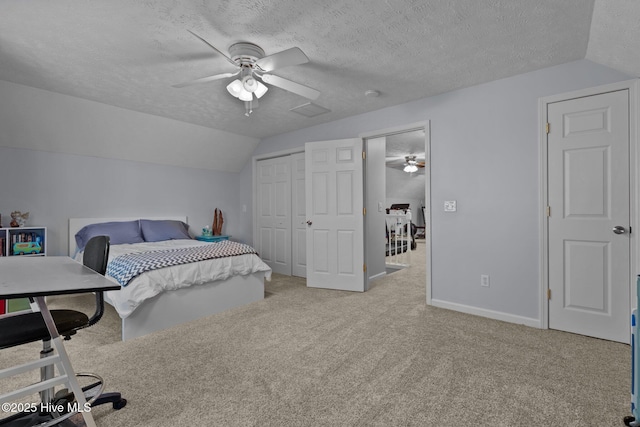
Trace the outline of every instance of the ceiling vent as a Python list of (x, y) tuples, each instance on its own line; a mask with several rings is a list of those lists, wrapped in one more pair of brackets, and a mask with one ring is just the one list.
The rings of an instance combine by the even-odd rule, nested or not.
[(328, 109), (318, 105), (311, 102), (306, 103), (293, 108), (289, 110), (307, 117), (314, 117), (332, 111)]

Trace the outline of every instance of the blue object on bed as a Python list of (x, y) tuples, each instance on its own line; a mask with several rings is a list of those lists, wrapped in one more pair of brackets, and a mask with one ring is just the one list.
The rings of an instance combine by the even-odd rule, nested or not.
[(92, 237), (102, 235), (110, 236), (110, 245), (137, 243), (142, 243), (144, 240), (140, 230), (140, 225), (137, 219), (132, 221), (110, 222), (91, 224), (84, 227), (75, 234), (75, 238), (77, 247), (77, 251), (83, 250), (86, 244)]
[(192, 239), (188, 231), (188, 227), (184, 222), (175, 220), (152, 220), (140, 219), (140, 226), (144, 240), (147, 242), (153, 242), (180, 239)]
[(255, 248), (240, 242), (225, 241), (199, 246), (142, 252), (127, 254), (116, 257), (110, 261), (107, 267), (107, 274), (115, 279), (123, 286), (127, 286), (130, 281), (137, 276), (147, 271), (166, 267), (211, 259), (242, 255), (247, 254), (256, 254)]

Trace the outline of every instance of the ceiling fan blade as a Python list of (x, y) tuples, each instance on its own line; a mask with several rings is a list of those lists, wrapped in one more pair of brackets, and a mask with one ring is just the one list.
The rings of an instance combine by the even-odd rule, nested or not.
[(188, 31), (207, 45), (213, 49), (221, 55), (229, 62), (235, 66), (238, 66), (238, 64), (230, 58), (224, 53), (200, 36), (190, 30), (186, 30)]
[(397, 168), (402, 169), (405, 165), (404, 160), (392, 160), (390, 161), (386, 161), (385, 163), (386, 167)]
[(235, 76), (240, 71), (232, 73), (224, 73), (206, 77), (187, 82), (174, 85), (172, 85), (173, 87), (180, 88), (187, 86), (203, 83), (205, 83), (217, 80)]
[(262, 71), (267, 72), (284, 67), (303, 64), (310, 61), (300, 48), (294, 47), (269, 56), (264, 57), (256, 61), (256, 64)]
[(406, 160), (405, 155), (400, 155), (398, 156), (386, 156), (385, 159), (387, 162), (392, 161), (400, 160), (404, 163)]
[[(315, 89), (294, 82), (280, 77), (275, 75), (268, 74), (264, 74), (259, 76), (264, 82), (288, 91), (299, 95), (312, 100), (316, 100), (321, 93)], [(254, 75), (258, 75), (257, 73)]]

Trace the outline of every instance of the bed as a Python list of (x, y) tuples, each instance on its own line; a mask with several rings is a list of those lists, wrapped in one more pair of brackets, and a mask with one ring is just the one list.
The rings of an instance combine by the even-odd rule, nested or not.
[[(105, 292), (105, 300), (115, 308), (122, 320), (122, 340), (124, 341), (246, 304), (264, 299), (264, 280), (270, 280), (272, 270), (254, 253), (243, 253), (235, 256), (201, 260), (196, 262), (165, 266), (161, 268), (145, 271), (134, 277), (119, 291)], [(165, 240), (164, 227), (158, 234), (151, 226), (158, 230), (159, 225), (182, 223), (186, 226), (187, 218), (176, 217), (112, 218), (69, 218), (69, 256), (80, 261), (83, 253), (76, 243), (76, 234), (80, 235), (80, 243), (91, 233), (108, 234), (112, 239), (107, 277), (111, 280), (119, 281), (110, 275), (114, 270), (114, 259), (120, 260), (128, 254), (147, 254), (151, 251), (169, 252), (174, 251), (196, 251), (205, 246), (218, 244), (177, 237)], [(141, 231), (148, 231), (149, 241), (129, 233), (136, 222), (140, 225)], [(227, 246), (243, 246), (234, 242), (226, 242)], [(130, 228), (127, 232), (123, 232), (124, 227)], [(208, 246), (204, 249), (214, 249)], [(142, 230), (144, 224), (147, 228)]]

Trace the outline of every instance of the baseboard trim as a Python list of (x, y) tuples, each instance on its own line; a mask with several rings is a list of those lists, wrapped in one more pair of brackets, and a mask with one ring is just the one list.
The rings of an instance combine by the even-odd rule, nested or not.
[(435, 307), (443, 308), (451, 310), (502, 321), (517, 324), (521, 324), (536, 328), (542, 328), (541, 322), (537, 319), (520, 316), (507, 313), (490, 310), (466, 305), (444, 301), (442, 300), (432, 299), (431, 304)]
[(382, 272), (377, 274), (369, 277), (369, 281), (373, 281), (386, 275), (386, 271), (384, 271)]

